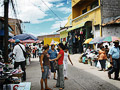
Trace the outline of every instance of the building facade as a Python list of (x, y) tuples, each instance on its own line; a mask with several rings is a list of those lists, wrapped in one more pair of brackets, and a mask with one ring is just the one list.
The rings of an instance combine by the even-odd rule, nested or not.
[(44, 38), (60, 38), (60, 34), (52, 34), (50, 35), (44, 35), (36, 37), (41, 41), (44, 41)]
[[(15, 35), (22, 34), (21, 25), (19, 29), (18, 27), (17, 29), (18, 25), (16, 21), (18, 20), (14, 19), (10, 19), (9, 17), (8, 23), (9, 21), (8, 25), (8, 29), (9, 33), (7, 34), (9, 34), (9, 38), (13, 37)], [(4, 51), (5, 42), (4, 41), (5, 36), (4, 31), (4, 18), (2, 17), (0, 17), (0, 50)], [(20, 21), (20, 20), (19, 19), (19, 21)], [(12, 22), (12, 23), (11, 24), (11, 22)], [(13, 26), (13, 24), (14, 24), (14, 25)]]
[(72, 14), (68, 17), (68, 21), (66, 25), (67, 26), (71, 25), (73, 27), (66, 29), (68, 30), (63, 30), (59, 33), (63, 34), (61, 36), (65, 35), (66, 32), (67, 34), (68, 41), (69, 43), (69, 47), (71, 47), (73, 53), (78, 53), (78, 52), (82, 53), (83, 51), (83, 43), (86, 39), (91, 38), (97, 38), (110, 35), (111, 36), (116, 36), (120, 37), (120, 31), (119, 29), (120, 25), (115, 23), (111, 26), (111, 25), (112, 24), (103, 26), (103, 24), (109, 23), (109, 22), (117, 19), (120, 15), (120, 0), (72, 0)]

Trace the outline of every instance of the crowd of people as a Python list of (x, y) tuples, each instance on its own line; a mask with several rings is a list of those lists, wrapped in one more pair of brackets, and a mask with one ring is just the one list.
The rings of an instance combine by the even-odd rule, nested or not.
[(98, 70), (101, 71), (108, 71), (108, 76), (110, 80), (111, 78), (111, 74), (115, 72), (114, 80), (119, 80), (118, 76), (119, 77), (120, 59), (119, 61), (120, 57), (120, 50), (119, 41), (117, 40), (113, 42), (114, 44), (114, 46), (110, 48), (108, 48), (108, 45), (105, 45), (105, 47), (102, 45), (101, 45), (99, 50), (96, 50), (98, 51), (91, 49), (89, 46), (87, 50), (84, 50), (86, 51), (82, 54), (81, 59), (84, 64), (88, 64), (88, 63), (92, 66), (94, 62), (94, 66), (102, 69)]
[(72, 60), (71, 62), (70, 56), (68, 52), (68, 47), (64, 46), (63, 43), (59, 43), (56, 47), (53, 43), (51, 46), (47, 45), (44, 45), (44, 46), (40, 44), (36, 46), (35, 45), (31, 46), (33, 45), (25, 45), (22, 43), (21, 43), (19, 39), (16, 39), (15, 41), (15, 45), (13, 49), (14, 50), (10, 50), (9, 55), (10, 58), (11, 56), (14, 60), (13, 59), (14, 65), (14, 67), (15, 69), (19, 67), (20, 66), (23, 71), (24, 71), (22, 79), (24, 81), (26, 81), (26, 69), (25, 67), (27, 62), (25, 61), (28, 60), (30, 61), (31, 58), (35, 58), (39, 57), (39, 61), (41, 66), (42, 76), (40, 81), (41, 85), (41, 90), (44, 90), (43, 85), (43, 81), (45, 84), (45, 90), (52, 90), (48, 87), (47, 83), (47, 79), (53, 78), (52, 77), (51, 73), (52, 74), (54, 74), (53, 79), (58, 81), (54, 87), (58, 87), (60, 90), (64, 89), (64, 80), (68, 80), (67, 71), (68, 60), (67, 62), (68, 59), (73, 66)]
[[(55, 49), (55, 45), (53, 45), (55, 44), (51, 45), (51, 49), (49, 49), (49, 45), (44, 45), (42, 51), (43, 49), (42, 53), (43, 52), (40, 57), (40, 62), (42, 74), (41, 81), (40, 80), (41, 84), (41, 90), (44, 90), (43, 86), (43, 82), (45, 82), (45, 90), (52, 90), (48, 87), (47, 83), (47, 79), (50, 78), (51, 78), (51, 73), (55, 74), (54, 75), (53, 79), (58, 80), (57, 81), (56, 85), (53, 87), (57, 88), (56, 87), (60, 89), (60, 90), (64, 89), (64, 80), (68, 80), (67, 71), (67, 63), (68, 65), (67, 58), (68, 58), (72, 65), (73, 65), (73, 64), (68, 53), (68, 48), (66, 47), (61, 43), (60, 44), (59, 42), (58, 47), (59, 48)], [(57, 73), (57, 79), (56, 78), (56, 71)]]
[[(26, 72), (25, 68), (26, 64), (26, 59), (28, 59), (30, 61), (31, 56), (32, 58), (36, 58), (39, 57), (40, 67), (41, 65), (42, 76), (40, 81), (41, 85), (41, 90), (44, 90), (43, 83), (45, 83), (45, 90), (52, 90), (48, 87), (47, 83), (47, 80), (52, 78), (57, 81), (56, 85), (53, 87), (57, 87), (61, 90), (64, 89), (64, 80), (68, 80), (67, 72), (68, 60), (70, 61), (71, 65), (73, 65), (73, 64), (68, 51), (69, 51), (69, 48), (65, 45), (62, 44), (64, 43), (59, 43), (57, 46), (57, 48), (53, 43), (51, 46), (47, 45), (44, 45), (44, 46), (40, 44), (38, 46), (32, 45), (34, 46), (29, 45), (25, 45), (19, 42), (21, 41), (17, 39), (18, 40), (15, 40), (16, 45), (14, 46), (13, 53), (10, 49), (9, 52), (9, 57), (12, 56), (14, 56), (14, 68), (19, 68), (17, 67), (21, 66), (21, 69), (24, 71), (22, 79), (24, 80), (22, 81), (26, 81)], [(109, 49), (107, 45), (103, 46), (100, 46), (100, 50), (98, 51), (96, 51), (90, 48), (89, 46), (88, 50), (87, 48), (81, 58), (83, 63), (85, 64), (88, 63), (92, 66), (94, 61), (94, 64), (97, 68), (99, 63), (101, 68), (99, 71), (104, 71), (104, 73), (107, 69), (108, 73), (109, 80), (110, 78), (111, 80), (111, 74), (115, 72), (115, 74), (114, 79), (117, 80), (119, 79), (119, 64), (120, 54), (119, 41), (116, 41), (112, 43), (114, 43), (114, 47), (113, 47)], [(109, 67), (108, 69), (108, 64), (105, 63), (108, 62), (110, 62)], [(52, 76), (51, 74), (53, 74), (53, 78)]]

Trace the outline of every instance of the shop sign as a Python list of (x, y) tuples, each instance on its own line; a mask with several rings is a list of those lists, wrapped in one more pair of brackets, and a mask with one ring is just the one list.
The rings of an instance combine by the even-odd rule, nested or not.
[(75, 23), (79, 22), (80, 21), (89, 17), (89, 15), (88, 15), (84, 17), (76, 20)]

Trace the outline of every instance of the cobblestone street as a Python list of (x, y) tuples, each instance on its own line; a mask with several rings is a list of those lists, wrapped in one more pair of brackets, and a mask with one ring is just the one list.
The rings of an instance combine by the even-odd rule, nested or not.
[[(69, 80), (66, 80), (65, 83), (65, 89), (63, 90), (120, 90), (120, 81), (117, 81), (108, 79), (107, 74), (107, 72), (102, 72), (98, 71), (98, 69), (92, 66), (92, 67), (88, 65), (82, 64), (78, 62), (79, 58), (79, 54), (75, 54), (77, 55), (71, 55), (71, 58), (73, 62), (74, 66), (68, 65), (68, 74)], [(41, 72), (40, 65), (37, 58), (36, 59), (32, 59), (31, 65), (29, 66), (27, 66), (27, 81), (33, 82), (32, 83), (32, 85), (31, 90), (40, 90), (40, 84)], [(58, 90), (58, 88), (53, 88), (53, 87), (56, 83), (56, 81), (52, 78), (48, 80), (48, 83), (49, 87), (53, 89), (54, 90)]]

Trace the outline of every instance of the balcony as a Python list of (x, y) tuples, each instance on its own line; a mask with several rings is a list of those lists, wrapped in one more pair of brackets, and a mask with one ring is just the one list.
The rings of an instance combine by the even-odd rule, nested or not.
[(99, 6), (99, 0), (79, 0), (79, 2), (75, 5), (72, 7), (72, 19), (74, 19), (79, 16), (86, 13), (95, 8)]

